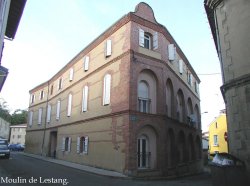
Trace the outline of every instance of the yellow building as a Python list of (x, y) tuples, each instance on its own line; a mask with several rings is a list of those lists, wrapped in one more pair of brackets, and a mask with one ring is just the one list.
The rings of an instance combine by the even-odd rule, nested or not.
[(228, 144), (226, 140), (225, 139), (225, 134), (227, 134), (227, 125), (226, 114), (223, 112), (217, 117), (215, 119), (209, 126), (209, 154), (213, 154), (217, 153), (228, 152)]

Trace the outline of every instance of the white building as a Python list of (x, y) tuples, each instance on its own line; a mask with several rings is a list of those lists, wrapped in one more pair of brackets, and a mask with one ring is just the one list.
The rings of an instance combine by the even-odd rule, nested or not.
[(16, 125), (10, 126), (10, 144), (23, 144), (24, 146), (25, 142), (26, 130), (27, 124), (19, 124), (21, 125)]

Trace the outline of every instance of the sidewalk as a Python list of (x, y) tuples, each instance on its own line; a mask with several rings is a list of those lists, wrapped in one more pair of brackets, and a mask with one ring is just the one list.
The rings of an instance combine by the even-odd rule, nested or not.
[(49, 162), (58, 164), (69, 167), (81, 170), (87, 172), (89, 172), (95, 174), (112, 177), (123, 178), (128, 178), (128, 177), (118, 172), (107, 170), (102, 169), (88, 166), (75, 163), (65, 161), (57, 159), (52, 158), (50, 157), (46, 157), (38, 155), (37, 155), (23, 152), (19, 154), (24, 154), (22, 155), (38, 159)]

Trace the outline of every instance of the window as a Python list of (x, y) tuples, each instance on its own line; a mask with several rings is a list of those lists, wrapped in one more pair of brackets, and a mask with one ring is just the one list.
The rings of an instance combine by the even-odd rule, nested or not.
[(84, 65), (84, 71), (88, 71), (89, 67), (89, 56), (85, 56), (84, 58), (84, 62), (83, 67)]
[(59, 99), (57, 102), (56, 115), (56, 120), (59, 120), (60, 118), (60, 112), (61, 102)]
[(77, 140), (77, 153), (87, 154), (88, 152), (88, 140), (89, 142), (88, 136), (84, 136), (86, 137), (78, 137)]
[(68, 99), (68, 103), (67, 112), (67, 116), (70, 117), (71, 116), (72, 104), (72, 94), (69, 94)]
[(213, 136), (214, 140), (214, 146), (219, 146), (218, 143), (218, 135), (215, 135)]
[(53, 93), (53, 87), (55, 86), (51, 85), (50, 91), (50, 95), (54, 94)]
[(197, 81), (195, 81), (195, 92), (198, 93), (199, 91), (199, 85)]
[(82, 99), (82, 112), (86, 112), (87, 111), (88, 97), (88, 86), (84, 86), (83, 90)]
[(39, 97), (41, 101), (44, 97), (44, 93), (43, 89), (40, 93), (40, 96)]
[(150, 109), (150, 105), (151, 101), (149, 98), (149, 89), (148, 85), (145, 81), (141, 81), (139, 84), (138, 89), (138, 94), (139, 110), (140, 112), (149, 113)]
[(142, 135), (141, 137), (137, 139), (137, 149), (138, 159), (137, 157), (138, 168), (150, 168), (150, 164), (149, 166), (150, 160), (150, 154), (151, 154), (148, 150), (149, 142), (147, 136)]
[(111, 56), (112, 52), (112, 40), (108, 39), (106, 42), (106, 47), (105, 56), (107, 57)]
[(71, 146), (71, 138), (69, 137), (63, 137), (62, 142), (62, 151), (65, 152), (63, 151), (70, 152)]
[(62, 89), (62, 79), (61, 77), (58, 81), (58, 90)]
[(30, 102), (31, 104), (35, 102), (35, 95), (33, 94), (32, 93)]
[(42, 108), (39, 108), (38, 113), (38, 124), (40, 125), (42, 122)]
[(47, 123), (49, 123), (51, 119), (51, 108), (52, 110), (50, 103), (47, 107)]
[(14, 140), (15, 136), (15, 135), (13, 135), (12, 137)]
[(17, 138), (20, 139), (21, 137), (21, 135), (18, 135)]
[(170, 61), (174, 61), (175, 59), (176, 53), (176, 49), (174, 45), (175, 44), (169, 44), (168, 47), (168, 58)]
[(72, 81), (73, 79), (74, 73), (74, 69), (72, 67), (69, 72), (69, 81)]
[[(149, 49), (152, 49), (153, 47), (154, 50), (158, 48), (158, 34), (159, 33), (155, 32), (154, 31), (153, 38), (152, 40), (152, 35), (149, 33), (148, 33), (141, 29), (139, 29), (139, 46)], [(152, 42), (153, 40), (153, 44)]]
[(217, 122), (215, 122), (215, 127), (217, 130), (218, 127)]
[(187, 75), (187, 80), (189, 85), (192, 86), (192, 84), (193, 78), (191, 73), (189, 71)]
[(29, 116), (29, 126), (31, 127), (32, 126), (33, 118), (33, 111), (30, 111)]
[(103, 105), (109, 105), (110, 103), (110, 99), (111, 83), (111, 76), (110, 74), (106, 74), (104, 77), (103, 93)]

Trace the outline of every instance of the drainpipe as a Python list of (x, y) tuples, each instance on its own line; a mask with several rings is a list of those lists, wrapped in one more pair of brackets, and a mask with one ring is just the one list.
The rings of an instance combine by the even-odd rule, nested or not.
[[(48, 106), (49, 92), (49, 80), (47, 83), (48, 89), (46, 101), (45, 116), (45, 121), (43, 134), (42, 145), (41, 152), (41, 156), (43, 156), (44, 150), (45, 136), (46, 131), (47, 119), (47, 114)], [(45, 155), (46, 157), (46, 152)]]

